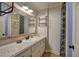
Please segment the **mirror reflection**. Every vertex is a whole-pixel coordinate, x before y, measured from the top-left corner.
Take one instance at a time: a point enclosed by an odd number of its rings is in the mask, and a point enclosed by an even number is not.
[[[0,36],[8,36],[21,34],[32,33],[34,33],[36,30],[36,18],[32,16],[25,14],[27,15],[23,14],[23,11],[19,12],[21,11],[15,7],[14,8],[13,12],[2,16],[0,16]],[[22,8],[22,6],[21,6],[17,3],[16,3],[18,6]],[[28,11],[32,13],[33,11],[34,10],[30,10]],[[23,6],[23,8],[24,8],[24,7]]]

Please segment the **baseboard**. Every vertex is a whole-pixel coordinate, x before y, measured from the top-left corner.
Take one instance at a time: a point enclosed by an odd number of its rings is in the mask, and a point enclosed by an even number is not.
[[[47,50],[44,52],[49,52],[54,54],[58,56],[60,56],[60,52],[55,51],[51,50]]]

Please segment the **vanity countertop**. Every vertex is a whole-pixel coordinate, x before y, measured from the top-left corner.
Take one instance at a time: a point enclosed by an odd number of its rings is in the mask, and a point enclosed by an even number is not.
[[[44,36],[42,36],[38,37],[40,36],[35,36],[35,37],[28,39],[30,40],[23,39],[21,43],[18,43],[14,42],[0,47],[0,57],[11,57],[12,55],[12,57],[17,55],[18,54],[22,52],[30,47],[44,38],[46,37]]]

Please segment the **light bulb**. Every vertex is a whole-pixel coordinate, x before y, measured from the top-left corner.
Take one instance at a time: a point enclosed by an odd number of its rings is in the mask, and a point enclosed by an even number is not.
[[[21,7],[26,10],[30,9],[26,6]]]
[[[32,12],[34,11],[30,9],[29,11],[28,9],[28,12]]]

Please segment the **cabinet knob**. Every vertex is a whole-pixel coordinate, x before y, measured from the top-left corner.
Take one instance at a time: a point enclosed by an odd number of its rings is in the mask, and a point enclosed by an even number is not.
[[[74,51],[74,45],[70,45],[69,48],[72,48]]]

